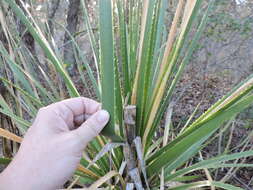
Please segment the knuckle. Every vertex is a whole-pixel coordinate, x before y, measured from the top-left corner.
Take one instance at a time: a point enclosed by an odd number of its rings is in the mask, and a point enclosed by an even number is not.
[[[38,110],[38,115],[40,115],[46,112],[46,107],[43,107]]]
[[[54,118],[55,114],[54,114],[52,109],[48,106],[47,107],[43,107],[39,109],[37,114],[36,118],[43,118],[45,122],[46,121],[51,120]]]

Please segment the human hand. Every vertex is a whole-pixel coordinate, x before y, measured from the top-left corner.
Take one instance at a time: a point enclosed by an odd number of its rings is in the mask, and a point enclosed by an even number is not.
[[[28,190],[51,190],[59,188],[72,176],[80,161],[84,149],[90,140],[97,136],[109,120],[109,114],[100,108],[100,104],[88,98],[79,97],[62,101],[40,109],[34,122],[27,132],[23,140],[19,150],[13,161],[9,165],[0,176],[0,190],[7,190],[17,189]]]

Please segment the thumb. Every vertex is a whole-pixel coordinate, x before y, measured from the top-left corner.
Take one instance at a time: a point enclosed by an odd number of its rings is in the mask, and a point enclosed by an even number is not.
[[[109,120],[109,114],[108,112],[104,110],[99,110],[101,111],[98,111],[86,120],[80,127],[73,131],[71,132],[76,133],[76,134],[84,144],[86,144],[91,141],[94,137],[98,136],[99,134],[108,122]]]

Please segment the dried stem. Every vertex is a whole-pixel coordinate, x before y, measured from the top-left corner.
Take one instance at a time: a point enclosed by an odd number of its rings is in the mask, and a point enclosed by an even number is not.
[[[127,164],[127,168],[129,176],[130,174],[130,179],[129,183],[133,183],[134,184],[136,189],[138,190],[142,190],[144,189],[142,183],[141,176],[141,172],[138,167],[138,161],[136,153],[136,149],[134,141],[136,138],[136,132],[135,134],[136,128],[136,106],[134,105],[126,105],[124,109],[124,115],[125,131],[125,135],[127,139],[126,146],[124,146],[124,154]]]

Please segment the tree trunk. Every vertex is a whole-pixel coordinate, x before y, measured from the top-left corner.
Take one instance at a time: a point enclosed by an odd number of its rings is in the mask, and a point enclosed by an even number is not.
[[[67,19],[67,25],[66,29],[68,30],[71,35],[74,35],[77,29],[78,21],[78,15],[80,4],[80,0],[70,0],[69,3]],[[73,43],[70,43],[71,38],[68,33],[69,32],[65,32],[65,36],[64,43],[65,46],[64,51],[64,61],[69,64],[74,64],[75,62],[74,50],[72,44]]]
[[[20,17],[15,17],[15,19],[17,26],[18,31],[21,38],[25,45],[34,56],[35,54],[35,42],[33,37],[30,33],[30,32],[26,30],[26,26],[23,24],[19,18]],[[20,1],[18,0],[16,0],[16,2],[20,7],[23,11],[24,10],[22,5]],[[23,0],[23,3],[27,2],[25,1],[27,0]]]
[[[48,20],[49,30],[52,36],[54,36],[54,26],[53,22],[55,15],[60,3],[60,0],[57,0],[53,1],[49,1],[48,4]]]

